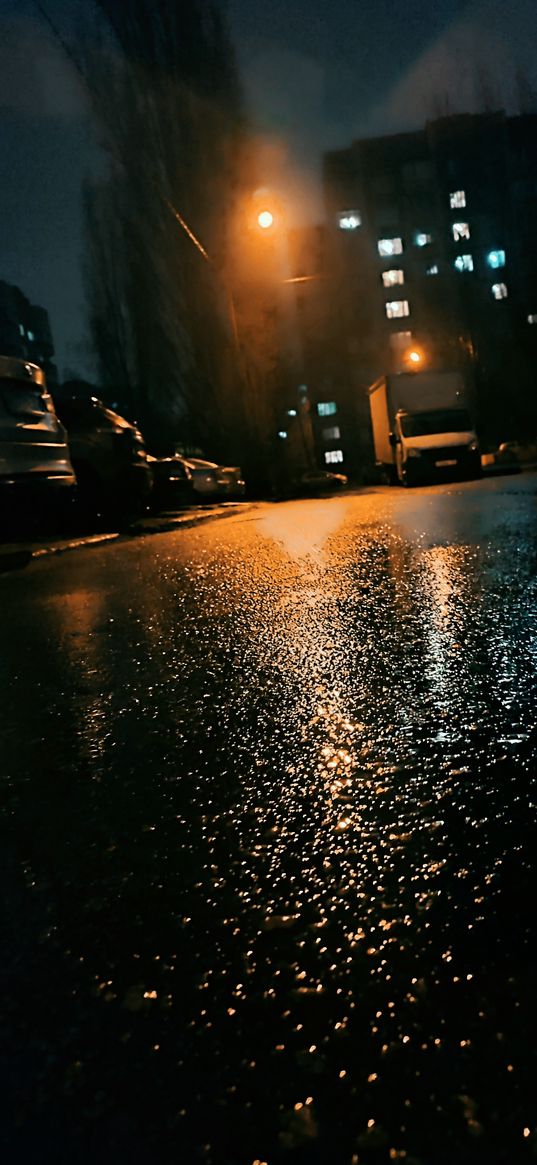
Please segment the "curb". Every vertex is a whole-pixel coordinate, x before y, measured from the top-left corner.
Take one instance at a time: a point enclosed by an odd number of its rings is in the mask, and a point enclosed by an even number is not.
[[[120,537],[134,537],[169,532],[179,527],[192,527],[210,520],[225,518],[237,513],[244,513],[252,509],[255,503],[227,503],[229,505],[212,510],[206,510],[196,511],[193,515],[187,512],[183,515],[167,518],[143,519],[135,523],[125,531],[121,533]]]
[[[25,567],[32,561],[40,558],[62,554],[79,549],[102,545],[102,543],[132,540],[136,538],[171,532],[183,527],[193,527],[208,521],[232,516],[238,512],[245,513],[253,508],[254,503],[229,503],[227,506],[212,510],[203,510],[190,514],[151,519],[140,519],[122,531],[91,535],[36,547],[18,547],[4,551],[0,548],[0,574]]]

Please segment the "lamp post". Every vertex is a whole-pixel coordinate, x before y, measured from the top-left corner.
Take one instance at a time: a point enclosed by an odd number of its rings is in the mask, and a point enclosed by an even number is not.
[[[290,292],[280,293],[281,340],[286,350],[295,386],[296,400],[292,400],[291,407],[285,407],[286,421],[278,436],[286,442],[288,435],[287,430],[289,417],[293,421],[299,436],[300,453],[295,442],[293,454],[309,468],[314,465],[313,436],[309,407],[308,391],[305,385],[297,383],[304,373],[304,354],[297,312],[297,303],[291,286]],[[259,201],[259,208],[255,217],[255,224],[263,235],[273,235],[275,243],[280,243],[272,253],[271,260],[275,267],[273,272],[276,286],[283,287],[315,281],[322,277],[318,274],[295,277],[290,275],[290,264],[285,232],[278,230],[283,220],[283,213],[277,201],[261,190],[256,197]]]
[[[229,279],[218,266],[182,216],[169,200],[165,199],[167,207],[202,258],[211,268],[225,296],[227,312],[244,400],[244,416],[249,418],[247,429],[263,445],[270,436],[270,409],[278,406],[269,386],[269,366],[273,359],[264,367],[263,362],[266,357],[266,343],[274,342],[274,351],[287,349],[290,365],[298,363],[297,330],[290,318],[290,310],[276,312],[273,294],[278,285],[295,282],[287,277],[287,259],[283,246],[283,233],[279,230],[283,216],[277,201],[263,189],[251,194],[250,205],[244,207],[246,221],[250,227],[247,238],[243,234],[244,215],[236,222],[236,248],[231,247],[234,260],[234,288]],[[307,401],[299,400],[296,413],[306,461],[311,462],[312,454],[306,437],[304,413]],[[272,299],[267,316],[269,327],[261,326],[263,304],[269,287]],[[248,330],[260,338],[260,352],[254,339],[253,360],[248,358]],[[275,339],[274,320],[280,315],[280,340]],[[288,411],[290,418],[295,409]],[[250,329],[247,321],[250,312]],[[244,285],[241,289],[241,274]]]

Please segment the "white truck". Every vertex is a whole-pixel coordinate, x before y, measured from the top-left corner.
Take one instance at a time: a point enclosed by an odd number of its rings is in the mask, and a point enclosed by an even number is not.
[[[423,371],[414,373],[403,372],[381,377],[368,390],[376,462],[388,475],[390,482],[406,485],[423,484],[451,476],[469,479],[481,476],[481,463],[478,442],[469,408],[464,377],[459,371]]]

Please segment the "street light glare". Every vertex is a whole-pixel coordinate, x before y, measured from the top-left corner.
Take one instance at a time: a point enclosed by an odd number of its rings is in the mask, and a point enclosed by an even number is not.
[[[258,216],[258,225],[263,229],[269,229],[273,225],[274,219],[272,213],[269,211],[262,211]]]

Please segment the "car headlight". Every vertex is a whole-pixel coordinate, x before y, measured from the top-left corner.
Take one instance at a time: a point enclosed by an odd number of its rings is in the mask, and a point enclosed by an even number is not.
[[[416,458],[421,456],[421,451],[417,448],[413,447],[409,447],[407,450],[407,456],[409,457]]]

